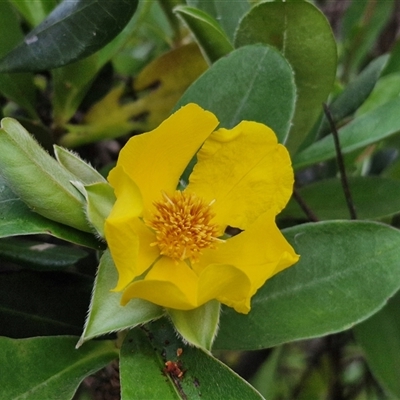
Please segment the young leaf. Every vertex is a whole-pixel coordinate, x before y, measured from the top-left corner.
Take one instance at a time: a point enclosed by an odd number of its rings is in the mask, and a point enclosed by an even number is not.
[[[91,228],[86,220],[83,208],[84,204],[83,198],[70,182],[76,178],[52,158],[17,121],[11,118],[5,118],[1,121],[0,138],[0,146],[2,150],[0,157],[0,168],[1,174],[13,192],[26,203],[29,207],[42,216],[86,232],[90,232]]]
[[[62,336],[58,337],[42,337],[19,340],[4,338],[0,338],[0,364],[5,367],[0,377],[1,392],[4,399],[18,399],[41,400],[47,399],[58,400],[64,400],[72,398],[81,381],[87,376],[97,371],[118,357],[118,351],[111,341],[91,342],[82,349],[77,352],[74,347],[76,337]]]
[[[110,254],[107,249],[102,256],[94,286],[91,303],[84,330],[77,346],[81,346],[84,342],[97,336],[103,335],[109,332],[132,328],[136,326],[161,317],[165,313],[162,308],[146,301],[139,299],[132,300],[125,306],[120,306],[120,301],[121,293],[111,291],[116,285],[117,279],[117,271]]]
[[[47,18],[27,35],[22,43],[0,60],[0,72],[16,72],[37,71],[56,68],[87,57],[103,47],[119,34],[132,17],[137,7],[138,0],[122,0],[118,1],[100,0],[82,0],[72,1],[64,0],[51,13]]]
[[[215,358],[199,349],[185,345],[176,335],[170,324],[163,319],[150,324],[142,329],[135,329],[127,335],[121,349],[120,366],[122,399],[129,399],[138,398],[145,399],[182,400],[186,399],[195,400],[221,400],[232,399],[261,400],[262,396],[243,379]]]
[[[203,11],[187,6],[179,6],[174,9],[175,13],[185,22],[195,37],[209,64],[211,64],[220,58],[224,56],[233,50],[233,47],[226,35],[218,24],[213,18]]]
[[[332,88],[336,73],[337,54],[336,43],[331,28],[325,16],[314,6],[310,2],[303,1],[299,2],[264,2],[253,7],[240,22],[235,38],[235,47],[262,42],[274,46],[284,55],[293,68],[297,90],[296,109],[288,139],[286,145],[292,154],[294,154],[312,127],[321,111],[321,103],[326,100]]]
[[[253,298],[251,312],[247,315],[241,315],[228,308],[224,308],[221,314],[220,330],[213,348],[234,349],[254,349],[274,346],[289,341],[322,336],[347,329],[364,320],[379,310],[400,287],[400,232],[392,227],[374,222],[354,221],[331,221],[300,225],[284,231],[285,236],[301,257],[298,263],[273,277],[261,288]],[[245,330],[239,329],[245,325]]]

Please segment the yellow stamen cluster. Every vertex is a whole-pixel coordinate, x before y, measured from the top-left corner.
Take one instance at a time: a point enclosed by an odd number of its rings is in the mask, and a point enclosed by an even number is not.
[[[208,248],[215,248],[215,241],[220,241],[217,237],[218,233],[217,225],[210,222],[215,216],[211,208],[213,202],[208,204],[193,194],[177,191],[170,197],[163,193],[164,199],[158,202],[154,202],[156,211],[152,219],[145,223],[154,230],[156,235],[156,242],[152,243],[153,246],[157,245],[160,250],[160,254],[168,256],[175,260],[183,260],[188,259],[194,262],[198,261],[200,255],[202,250]]]

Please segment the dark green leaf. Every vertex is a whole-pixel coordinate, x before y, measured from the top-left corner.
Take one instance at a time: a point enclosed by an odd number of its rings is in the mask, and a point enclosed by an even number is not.
[[[388,60],[388,56],[384,55],[374,60],[351,82],[345,88],[329,106],[330,111],[335,122],[339,122],[346,117],[351,115],[360,107],[370,94],[374,88]],[[324,135],[330,132],[331,128],[325,116],[319,130],[319,135]]]
[[[0,329],[0,335],[18,338],[37,336],[68,334],[78,335],[81,333],[90,299],[90,295],[93,282],[92,278],[82,275],[59,272],[36,272],[27,270],[16,272],[3,272],[0,281],[0,319],[2,323]]]
[[[36,241],[17,238],[4,238],[0,240],[0,259],[7,260],[22,266],[32,269],[43,270],[49,270],[63,268],[73,265],[88,255],[88,253],[76,247],[55,245],[53,244]]]
[[[190,86],[176,106],[175,110],[188,103],[193,102],[214,113],[219,120],[221,127],[232,128],[243,120],[250,120],[263,123],[271,127],[277,135],[280,142],[284,142],[290,127],[290,123],[294,110],[295,96],[296,96],[292,70],[286,60],[272,47],[261,45],[250,45],[236,50],[219,60],[196,81]]]
[[[2,399],[57,400],[66,400],[71,399],[80,383],[84,378],[105,366],[118,356],[118,351],[112,342],[106,341],[90,343],[78,351],[74,348],[77,338],[66,336],[62,337],[46,337],[18,340],[6,338],[0,338],[0,364],[4,367],[0,377],[1,393]]]
[[[296,109],[288,139],[286,145],[292,154],[296,152],[321,112],[321,103],[326,100],[332,88],[336,74],[337,54],[336,43],[330,26],[324,15],[314,6],[310,3],[305,1],[297,2],[264,2],[252,8],[241,21],[235,36],[235,46],[240,46],[262,42],[273,46],[281,51],[293,68],[297,90]]]
[[[233,50],[233,47],[226,35],[216,21],[205,12],[191,7],[183,6],[175,7],[175,11],[180,18],[185,22],[195,37],[207,60],[211,64],[220,58],[224,56]]]
[[[43,234],[48,234],[73,243],[96,249],[101,249],[105,245],[95,238],[92,234],[86,233],[54,221],[48,219],[34,212],[12,192],[0,174],[0,238],[20,235]]]
[[[249,400],[262,399],[261,395],[246,382],[218,360],[199,349],[185,345],[182,341],[178,339],[174,331],[166,320],[160,320],[148,326],[148,329],[136,329],[129,333],[125,340],[121,350],[120,371],[121,375],[122,399],[171,400],[185,399],[196,400],[209,400],[244,399]],[[180,379],[177,375],[180,373],[169,373],[165,370],[167,361],[175,362],[183,374]],[[176,352],[181,348],[182,354]]]
[[[400,210],[400,181],[396,180],[369,176],[371,177],[349,177],[349,183],[350,189],[359,219],[376,219],[397,214]],[[319,219],[323,220],[338,219],[349,219],[349,212],[343,191],[340,179],[334,178],[314,183],[297,190],[309,207]],[[292,198],[288,205],[279,216],[286,217],[302,218],[306,217],[296,201]]]
[[[346,154],[377,142],[399,131],[400,129],[400,120],[398,117],[398,111],[400,107],[400,96],[357,118],[339,130],[340,141],[342,153]],[[302,151],[296,155],[293,161],[293,165],[295,169],[300,169],[322,161],[334,158],[336,154],[332,136],[330,135],[320,140]]]
[[[28,34],[20,45],[16,47],[0,61],[0,72],[14,72],[37,71],[59,67],[84,58],[92,54],[102,48],[121,32],[132,17],[137,7],[138,0],[82,0],[72,1],[64,0],[45,20]]]
[[[398,398],[400,397],[400,381],[398,378],[398,373],[400,369],[400,320],[399,316],[400,310],[400,293],[397,293],[388,303],[383,309],[361,324],[357,325],[354,329],[357,342],[361,345],[367,359],[368,364],[372,371],[376,376],[381,384]]]
[[[364,320],[383,307],[386,302],[400,287],[400,231],[389,226],[373,222],[355,221],[332,221],[301,225],[284,231],[285,236],[301,257],[299,262],[270,279],[257,293],[252,300],[252,309],[248,315],[242,315],[226,307],[221,314],[220,329],[214,347],[226,349],[254,349],[274,346],[281,343],[302,339],[322,336],[347,329]]]

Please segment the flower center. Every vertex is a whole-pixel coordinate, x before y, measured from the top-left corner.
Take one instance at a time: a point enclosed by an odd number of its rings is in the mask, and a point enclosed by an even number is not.
[[[158,245],[161,254],[170,257],[175,260],[182,260],[189,259],[194,262],[198,261],[200,255],[203,249],[210,248],[215,248],[215,241],[220,241],[217,237],[218,233],[218,226],[210,222],[215,216],[211,207],[213,203],[207,204],[201,199],[192,194],[184,192],[176,191],[171,198],[163,192],[163,200],[154,203],[156,210],[152,219],[144,222],[154,230],[156,235],[156,242],[152,243],[152,246]]]

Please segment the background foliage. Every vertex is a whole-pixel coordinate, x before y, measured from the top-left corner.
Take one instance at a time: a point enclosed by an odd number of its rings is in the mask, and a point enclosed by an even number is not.
[[[4,399],[139,399],[143,398],[188,399],[387,399],[400,398],[399,371],[400,355],[399,297],[400,279],[400,171],[399,142],[400,44],[395,38],[399,27],[399,3],[392,0],[299,1],[201,0],[117,1],[101,0],[53,1],[6,0],[0,2],[0,117],[4,117],[0,131],[0,334],[1,386]],[[142,301],[133,301],[121,311],[117,294],[109,292],[107,283],[116,279],[116,272],[105,246],[91,231],[80,209],[80,200],[57,183],[79,178],[87,185],[99,184],[91,194],[113,199],[102,186],[104,178],[72,154],[52,145],[57,144],[76,151],[105,176],[129,137],[154,128],[175,109],[192,101],[215,113],[223,127],[231,128],[243,119],[259,121],[271,126],[290,152],[296,174],[295,193],[287,208],[278,216],[278,224],[302,260],[272,279],[254,296],[251,313],[245,316],[223,307],[219,332],[211,355],[182,343],[159,307]],[[327,103],[339,136],[351,198],[343,189],[343,171],[338,166],[332,126],[323,111],[322,102]],[[44,193],[55,193],[75,205],[72,226],[51,197],[42,202]],[[44,148],[57,158],[50,169],[34,141],[20,142],[28,130]],[[350,218],[348,202],[352,199],[358,221]],[[18,171],[25,171],[21,180],[12,179]],[[193,166],[189,164],[184,179]]]

